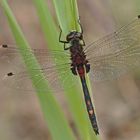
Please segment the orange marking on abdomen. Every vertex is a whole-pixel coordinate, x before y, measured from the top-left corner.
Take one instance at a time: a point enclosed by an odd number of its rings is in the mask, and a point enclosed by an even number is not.
[[[89,105],[90,107],[91,104],[89,100],[87,101],[87,105]]]
[[[93,110],[89,110],[89,114],[92,115],[94,114],[94,111]]]

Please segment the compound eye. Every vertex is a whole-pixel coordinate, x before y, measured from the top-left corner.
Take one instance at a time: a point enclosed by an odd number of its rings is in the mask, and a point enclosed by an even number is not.
[[[70,32],[67,36],[66,39],[68,42],[72,39],[74,38],[74,32]]]
[[[66,38],[67,41],[69,42],[72,38],[72,37],[68,35]]]

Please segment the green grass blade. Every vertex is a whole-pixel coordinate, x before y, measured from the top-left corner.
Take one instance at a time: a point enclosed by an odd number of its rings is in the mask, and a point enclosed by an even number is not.
[[[79,132],[82,139],[85,139],[90,140],[90,136],[92,140],[94,136],[94,133],[91,134],[89,130],[89,122],[88,117],[85,110],[85,104],[83,103],[81,91],[80,93],[78,89],[76,87],[71,89],[67,89],[67,86],[70,86],[68,85],[64,85],[64,88],[66,92],[67,101],[68,101],[71,111],[74,117],[75,122]],[[34,0],[37,10],[38,14],[40,18],[41,25],[45,35],[46,39],[47,42],[49,46],[48,46],[50,50],[56,49],[59,50],[59,49],[63,50],[63,46],[58,42],[58,39],[59,35],[57,31],[50,13],[48,9],[46,1],[42,0],[38,1],[39,0]],[[65,13],[69,13],[67,15],[65,14],[69,22],[69,15],[71,15],[71,17],[72,23],[74,23],[67,26],[66,27],[66,31],[70,29],[71,30],[71,28],[75,29],[80,26],[79,25],[77,21],[78,18],[76,18],[78,14],[74,12],[77,12],[77,10],[67,10],[72,8],[72,9],[76,7],[76,8],[78,7],[72,4],[75,4],[75,1],[70,1],[66,1],[69,2],[67,3],[63,1],[54,1],[55,5],[55,6],[60,13],[57,13],[57,14],[63,21],[60,23],[64,23],[67,25],[68,22],[65,23],[64,17],[63,17],[64,15],[61,16],[61,12]],[[67,11],[64,12],[65,7],[66,7]],[[70,14],[70,12],[68,11],[73,11],[72,14]],[[57,7],[57,3],[59,6],[61,7]],[[51,34],[50,34],[49,30],[51,30]],[[65,3],[68,5],[63,5]],[[78,26],[75,26],[75,22],[76,24]],[[64,78],[66,77],[62,77],[62,79]],[[62,8],[63,6],[64,8],[64,9]],[[67,29],[68,27],[69,29]],[[77,105],[78,103],[78,107]],[[72,16],[73,15],[75,16]],[[57,41],[54,41],[55,40]],[[76,83],[77,85],[77,82]]]
[[[77,2],[76,0],[68,0],[70,1],[61,0],[63,1],[53,0],[54,5],[56,13],[59,23],[61,27],[64,32],[65,36],[72,30],[76,30],[79,31],[79,24],[78,22],[79,18]],[[73,96],[74,97],[69,96],[69,103],[71,107],[71,109],[73,113],[75,121],[77,125],[78,130],[81,136],[81,138],[86,139],[97,139],[97,138],[94,134],[92,130],[89,131],[89,121],[85,120],[88,119],[85,108],[80,104],[82,104],[80,98],[78,99],[77,97]],[[74,105],[77,103],[75,102],[78,102],[80,106],[79,109],[78,113],[77,110]],[[90,86],[89,87],[91,90]]]
[[[35,88],[38,94],[37,94],[41,107],[43,113],[49,129],[52,135],[52,138],[55,140],[75,140],[75,138],[60,108],[52,94],[46,94],[49,92],[51,93],[51,90],[49,90],[48,84],[46,80],[41,80],[37,87],[36,85]],[[27,61],[26,56],[27,49],[31,50],[30,49],[30,47],[23,34],[18,24],[17,23],[15,18],[9,6],[8,5],[6,0],[2,0],[1,3],[7,17],[10,27],[15,38],[17,44],[20,48],[22,57],[23,57],[25,63],[28,71],[32,80],[33,84],[40,79],[44,78],[43,77],[42,73],[39,72],[39,71],[35,73],[31,70],[34,69],[30,67],[31,64],[34,68],[38,69],[40,68],[33,54],[30,55],[32,61]],[[41,92],[38,90],[38,86],[40,90],[40,88],[40,87],[44,89],[45,89],[46,86],[46,92]],[[36,74],[38,75],[35,79],[34,75]],[[26,52],[22,51],[25,50],[26,50]],[[19,45],[22,44],[22,46]]]
[[[72,28],[74,30],[78,30],[78,26],[77,22],[79,18],[78,15],[77,5],[75,0],[63,1],[65,0],[60,1],[56,0],[53,0],[54,5],[56,12],[60,27],[62,28],[63,32],[65,35],[66,36],[70,30],[71,32]],[[65,12],[64,10],[65,8]]]

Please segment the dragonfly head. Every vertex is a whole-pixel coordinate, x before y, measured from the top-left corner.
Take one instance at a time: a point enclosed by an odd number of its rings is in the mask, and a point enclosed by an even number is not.
[[[73,40],[82,40],[83,38],[83,37],[82,33],[81,33],[77,31],[72,31],[67,35],[66,40],[69,42]]]

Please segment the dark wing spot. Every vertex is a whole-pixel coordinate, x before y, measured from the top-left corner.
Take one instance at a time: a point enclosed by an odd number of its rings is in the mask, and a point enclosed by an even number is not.
[[[11,72],[9,72],[8,74],[7,72],[7,76],[13,76],[15,74]]]
[[[140,15],[138,15],[138,19],[140,19]]]
[[[1,46],[4,48],[8,48],[8,45],[4,44]]]

